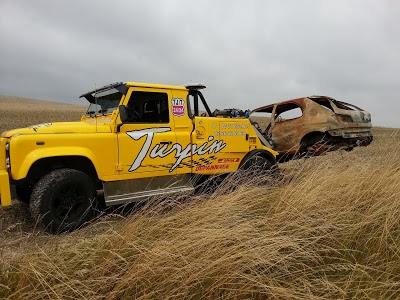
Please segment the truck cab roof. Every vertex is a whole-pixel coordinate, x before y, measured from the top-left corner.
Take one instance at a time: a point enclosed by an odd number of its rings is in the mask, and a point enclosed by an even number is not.
[[[155,88],[162,89],[185,90],[198,90],[206,88],[204,84],[196,83],[191,83],[183,86],[179,86],[159,84],[146,83],[134,82],[118,82],[110,84],[95,89],[85,93],[79,96],[79,98],[85,97],[89,102],[94,103],[94,98],[93,94],[111,89],[115,88],[117,90],[122,94],[126,94],[129,87]]]

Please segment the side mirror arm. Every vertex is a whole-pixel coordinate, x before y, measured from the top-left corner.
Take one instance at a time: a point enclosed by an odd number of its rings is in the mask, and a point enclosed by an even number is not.
[[[120,132],[120,129],[123,124],[129,119],[127,107],[125,105],[121,105],[118,107],[119,111],[120,118],[122,123],[118,124],[116,130],[117,128],[117,132]]]
[[[119,133],[120,132],[120,128],[123,127],[121,126],[125,124],[123,123],[119,123],[121,124],[117,124],[116,128],[116,132]]]

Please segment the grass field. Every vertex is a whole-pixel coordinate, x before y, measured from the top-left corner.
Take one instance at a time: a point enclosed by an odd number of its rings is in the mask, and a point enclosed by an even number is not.
[[[293,161],[280,165],[283,180],[272,182],[265,178],[241,179],[241,185],[233,178],[222,185],[214,194],[166,199],[153,199],[140,211],[129,214],[107,214],[79,231],[58,236],[47,235],[30,219],[27,207],[15,201],[11,207],[0,208],[0,299],[400,299],[400,129],[374,128],[374,141],[369,147],[355,149],[351,152],[337,151],[323,156]],[[79,119],[85,108],[65,106],[61,109],[49,110],[54,104],[33,102],[31,109],[25,103],[5,104],[8,98],[0,98],[0,130],[46,122]]]
[[[79,120],[81,116],[85,114],[87,107],[78,105],[72,105],[47,101],[41,101],[17,97],[4,96],[0,96],[0,128],[1,132],[8,130],[47,122],[64,121],[74,121]]]

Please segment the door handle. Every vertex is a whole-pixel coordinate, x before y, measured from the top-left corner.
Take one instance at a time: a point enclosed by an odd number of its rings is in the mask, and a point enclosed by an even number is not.
[[[172,143],[172,141],[161,141],[160,144],[167,145],[173,144]]]

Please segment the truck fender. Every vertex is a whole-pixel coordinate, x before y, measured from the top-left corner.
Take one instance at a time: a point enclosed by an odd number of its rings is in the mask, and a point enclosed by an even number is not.
[[[89,159],[92,163],[100,179],[101,175],[98,168],[99,163],[96,159],[96,157],[92,151],[86,148],[78,147],[61,147],[58,148],[37,149],[31,152],[25,157],[24,161],[19,169],[15,173],[11,170],[13,179],[18,180],[26,178],[30,169],[35,162],[41,159],[53,157],[72,156],[80,156]]]

